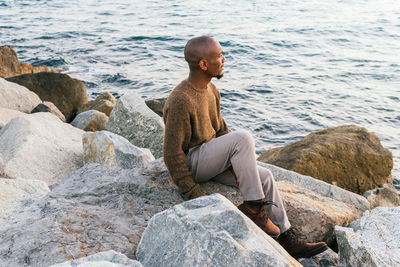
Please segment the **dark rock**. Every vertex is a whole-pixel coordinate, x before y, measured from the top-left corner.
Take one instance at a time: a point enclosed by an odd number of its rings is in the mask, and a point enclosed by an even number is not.
[[[45,102],[41,103],[34,108],[31,112],[31,113],[44,112],[49,112],[57,116],[61,121],[66,122],[65,116],[61,113],[61,112],[53,103],[48,101],[43,101]]]
[[[165,98],[162,98],[158,99],[154,99],[146,100],[145,102],[148,107],[158,115],[161,117],[163,117],[163,108],[166,101],[166,99]]]

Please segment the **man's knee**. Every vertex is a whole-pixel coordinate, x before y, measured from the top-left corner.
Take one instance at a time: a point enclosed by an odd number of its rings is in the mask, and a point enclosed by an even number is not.
[[[242,130],[238,130],[231,133],[234,135],[238,142],[243,143],[249,144],[250,145],[254,145],[253,137],[252,136],[248,131]]]

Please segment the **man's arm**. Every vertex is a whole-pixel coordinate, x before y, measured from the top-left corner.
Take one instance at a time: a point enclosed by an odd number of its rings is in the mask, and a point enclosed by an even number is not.
[[[163,152],[164,154],[164,160],[171,177],[180,190],[180,193],[189,199],[192,199],[197,197],[204,196],[204,194],[200,189],[199,185],[194,181],[191,170],[189,169],[187,156],[184,152],[188,147],[190,141],[191,133],[190,115],[187,111],[186,113],[184,105],[177,105],[174,102],[174,105],[167,105],[164,111],[165,132]]]

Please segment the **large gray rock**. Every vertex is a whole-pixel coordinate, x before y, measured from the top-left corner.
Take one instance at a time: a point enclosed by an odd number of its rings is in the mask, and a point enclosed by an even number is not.
[[[84,132],[66,123],[61,122],[57,117],[49,113],[36,113],[19,116],[10,121],[0,132],[0,158],[2,158],[3,164],[0,168],[0,173],[10,178],[18,178],[40,180],[45,182],[49,185],[59,182],[66,178],[70,172],[79,168],[82,166],[82,136]]]
[[[106,131],[97,131],[99,132],[85,133],[82,140],[83,144],[83,155],[84,163],[94,163],[105,164],[112,167],[116,167],[126,169],[131,169],[137,167],[141,167],[154,160],[154,157],[148,149],[139,148],[133,145],[126,139],[113,133]]]
[[[366,211],[361,219],[357,220],[350,224],[349,228],[336,226],[335,231],[338,243],[340,264],[344,266],[369,266],[373,267],[384,266],[400,266],[400,226],[399,222],[400,214],[400,207],[393,208],[379,207],[374,209],[370,212]]]
[[[256,162],[261,166],[265,167],[270,170],[273,174],[276,181],[280,181],[285,180],[297,185],[308,189],[320,195],[328,197],[354,206],[360,214],[366,210],[370,209],[370,204],[366,198],[354,193],[343,189],[337,186],[332,185],[323,181],[291,171],[269,164],[260,162]]]
[[[47,185],[42,181],[34,180],[16,179],[12,179],[0,178],[0,223],[4,223],[6,219],[17,214],[20,210],[48,194],[50,191]]]
[[[302,266],[291,257],[279,244],[266,234],[241,212],[227,199],[218,193],[188,201],[155,215],[150,221],[140,241],[137,251],[137,259],[145,266]]]
[[[37,94],[18,84],[11,82],[9,82],[2,78],[0,78],[0,107],[16,110],[26,113],[31,113],[32,109],[42,102]]]
[[[108,117],[102,112],[95,110],[90,110],[83,112],[76,116],[74,120],[71,123],[73,126],[86,131],[92,131],[92,132],[104,130],[108,121]]]
[[[45,72],[40,72],[42,73],[26,74],[8,78],[7,80],[21,85],[36,93],[44,101],[49,101],[55,104],[60,111],[64,114],[67,122],[71,122],[75,117],[79,108],[88,103],[88,98],[85,86],[82,81],[76,80],[65,74]]]
[[[159,169],[155,166],[140,170],[136,169],[131,170],[113,169],[105,165],[89,164],[71,174],[67,179],[56,185],[48,195],[39,201],[34,203],[6,224],[0,224],[0,261],[3,266],[21,266],[25,265],[44,266],[59,263],[112,249],[134,259],[137,245],[148,222],[153,215],[183,201],[176,187],[164,172],[159,173]]]
[[[338,266],[339,261],[338,258],[338,254],[331,249],[329,247],[327,250],[313,257],[309,258],[305,258],[299,259],[299,262],[305,267],[333,267]]]
[[[4,124],[4,125],[6,124],[12,119],[21,115],[27,114],[16,110],[0,107],[0,122]]]
[[[75,266],[84,267],[120,267],[124,266],[131,267],[142,267],[141,263],[135,260],[132,260],[120,253],[116,252],[112,250],[108,250],[110,251],[100,252],[83,258],[49,266],[52,267],[77,267]]]
[[[118,100],[110,115],[106,128],[108,130],[124,137],[137,147],[149,148],[155,157],[158,158],[162,156],[162,151],[164,131],[164,125],[162,120],[159,116],[149,109],[141,97],[134,92],[128,92],[118,99]]]

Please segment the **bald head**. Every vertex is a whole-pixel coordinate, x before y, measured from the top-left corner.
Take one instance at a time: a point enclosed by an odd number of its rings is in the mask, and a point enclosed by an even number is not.
[[[185,47],[184,52],[185,59],[188,63],[190,68],[197,68],[199,61],[205,58],[207,58],[209,51],[213,44],[217,43],[217,41],[210,37],[206,36],[199,36],[201,37],[196,37],[188,41]]]

